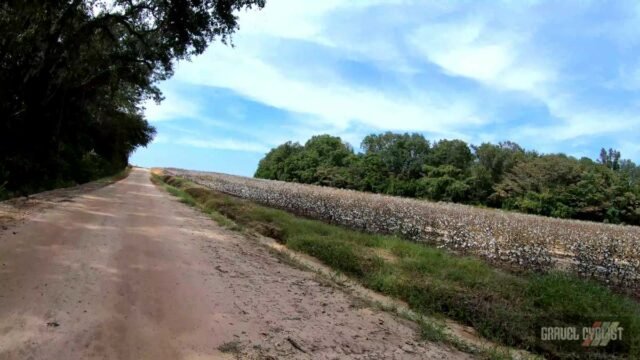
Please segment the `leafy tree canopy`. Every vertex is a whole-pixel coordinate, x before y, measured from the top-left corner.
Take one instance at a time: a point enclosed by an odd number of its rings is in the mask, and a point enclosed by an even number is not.
[[[578,159],[562,154],[541,154],[534,151],[527,151],[517,144],[507,141],[496,144],[484,143],[478,146],[468,145],[460,140],[442,140],[432,144],[420,134],[398,134],[387,132],[366,136],[361,145],[362,153],[356,153],[339,138],[327,135],[315,136],[304,145],[286,143],[270,151],[259,164],[255,177],[340,187],[372,192],[442,201],[458,202],[503,208],[522,212],[549,216],[640,225],[640,167],[631,161],[622,159],[618,150],[602,150],[597,161],[586,158]]]
[[[145,99],[161,100],[161,93],[154,84],[171,76],[175,62],[203,52],[210,41],[218,39],[226,43],[238,27],[236,11],[254,6],[262,7],[265,0],[189,0],[173,1],[149,0],[101,0],[35,1],[7,0],[0,4],[0,92],[0,181],[8,191],[25,193],[70,182],[84,181],[123,168],[134,148],[150,143],[155,131],[143,117],[141,104]]]

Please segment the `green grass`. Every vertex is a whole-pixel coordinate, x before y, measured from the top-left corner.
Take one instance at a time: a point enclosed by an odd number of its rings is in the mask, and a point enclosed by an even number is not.
[[[125,168],[112,175],[97,179],[95,181],[101,184],[106,185],[113,183],[126,178],[130,173],[132,169],[132,167],[130,166],[126,166]]]
[[[234,230],[239,230],[243,229],[227,217],[223,215],[210,206],[206,206],[195,199],[188,193],[181,189],[180,187],[187,185],[179,179],[171,184],[165,182],[162,177],[152,174],[152,182],[166,190],[170,194],[179,198],[182,203],[199,209],[208,215],[221,226]]]
[[[155,182],[163,181],[167,190],[189,205],[198,207],[212,216],[226,219],[226,226],[255,232],[274,238],[291,249],[310,255],[359,282],[364,286],[407,302],[412,310],[428,316],[445,316],[475,328],[482,336],[503,345],[516,347],[551,357],[604,357],[615,355],[633,358],[640,358],[640,305],[632,299],[616,293],[596,283],[580,279],[568,274],[556,272],[545,274],[515,274],[492,267],[480,259],[454,255],[444,250],[413,243],[393,236],[374,235],[295,216],[287,212],[263,206],[197,186],[183,179],[168,176],[156,177]],[[599,320],[621,321],[625,331],[621,341],[611,342],[606,348],[582,348],[579,342],[558,342],[542,341],[539,336],[541,327],[554,326],[570,326],[587,327]],[[436,326],[427,324],[422,327],[423,336],[431,340],[440,340],[444,334]]]

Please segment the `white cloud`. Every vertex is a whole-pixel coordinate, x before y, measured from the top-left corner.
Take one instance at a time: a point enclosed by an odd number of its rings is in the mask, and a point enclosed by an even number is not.
[[[235,124],[231,121],[218,119],[208,116],[206,110],[209,105],[204,103],[202,99],[193,98],[191,94],[187,91],[180,92],[168,86],[163,92],[165,99],[160,105],[152,101],[148,101],[143,105],[145,109],[144,112],[145,116],[151,123],[166,122],[189,119],[196,120],[204,126],[241,133],[250,134],[253,129],[248,129],[242,126]],[[176,124],[170,124],[163,127],[183,133],[188,133],[198,135],[198,131],[192,130]],[[235,108],[230,108],[230,112],[235,116],[243,116],[241,109]]]
[[[538,63],[526,51],[527,35],[514,31],[492,31],[485,26],[482,20],[474,19],[424,25],[415,31],[411,37],[411,43],[431,62],[439,66],[448,74],[465,77],[476,80],[489,86],[510,90],[516,90],[539,94],[556,78],[555,71],[549,64]]]
[[[165,99],[160,105],[151,100],[146,101],[143,105],[145,117],[151,122],[169,121],[184,118],[195,118],[199,117],[202,110],[198,104],[198,103],[170,90],[165,89],[163,92]]]
[[[623,134],[637,128],[640,123],[640,117],[635,113],[624,109],[614,112],[591,107],[587,104],[575,104],[574,100],[566,98],[562,99],[548,99],[547,104],[553,114],[560,118],[556,123],[549,125],[541,125],[531,124],[520,128],[517,132],[520,138],[533,138],[542,143],[554,142],[559,143],[570,141],[574,142],[576,138],[595,136],[602,136],[614,134]]]
[[[251,11],[241,14],[241,27],[240,34],[249,35],[269,36],[288,39],[294,39],[322,41],[320,36],[322,31],[322,17],[328,12],[339,6],[340,1],[334,0],[312,1],[286,0],[270,0],[264,8],[260,11]]]
[[[640,145],[636,142],[626,141],[617,144],[623,158],[629,158],[639,160],[640,158]]]
[[[152,142],[152,144],[163,144],[168,143],[170,142],[170,138],[167,135],[163,134],[157,134],[154,138]]]
[[[249,152],[265,153],[269,151],[269,147],[254,142],[242,141],[228,138],[218,139],[206,138],[208,139],[190,138],[185,138],[176,139],[173,143],[201,148],[224,150],[244,151]]]
[[[254,140],[241,140],[230,137],[203,137],[204,133],[187,127],[171,123],[173,124],[162,124],[163,128],[170,131],[172,135],[168,135],[166,132],[156,135],[152,143],[155,144],[174,144],[183,145],[200,148],[253,152],[264,153],[268,151],[270,146],[281,143],[265,143]]]
[[[328,45],[334,43],[325,34],[326,17],[338,11],[347,11],[360,8],[364,8],[384,4],[396,4],[406,2],[402,0],[353,0],[347,1],[339,0],[306,1],[294,0],[269,0],[264,8],[260,11],[251,11],[241,14],[241,28],[239,36],[252,35],[276,37],[286,39],[296,39],[321,43]]]
[[[445,98],[440,95],[423,91],[405,95],[386,93],[379,89],[357,87],[345,82],[341,83],[325,82],[320,77],[314,81],[296,79],[247,49],[242,48],[242,44],[238,42],[238,46],[233,49],[218,47],[189,63],[182,64],[176,76],[179,80],[191,83],[227,88],[253,100],[291,112],[310,115],[343,130],[355,121],[378,129],[415,130],[447,133],[462,125],[479,125],[484,120],[479,117],[475,103],[464,98]]]
[[[463,23],[444,23],[424,25],[416,31],[411,40],[414,45],[426,56],[428,60],[438,65],[451,74],[463,76],[483,81],[495,81],[500,74],[513,62],[512,50],[508,43],[480,43],[479,38],[482,32],[482,25],[476,21]]]
[[[289,127],[271,131],[260,128],[241,129],[228,119],[207,119],[205,103],[198,104],[185,93],[166,93],[167,100],[159,107],[148,107],[146,114],[153,121],[181,118],[195,119],[261,140],[255,151],[291,139],[303,141],[312,134],[326,132],[343,136],[356,146],[361,131],[426,131],[440,137],[513,139],[543,146],[603,135],[622,134],[628,137],[627,129],[637,128],[640,121],[632,106],[613,108],[592,103],[580,93],[580,83],[575,81],[579,69],[571,68],[572,63],[552,49],[539,35],[549,24],[536,4],[504,3],[489,7],[466,3],[464,10],[456,3],[443,6],[418,2],[408,7],[404,1],[327,1],[269,0],[264,10],[242,13],[234,49],[215,44],[204,54],[178,66],[175,80],[193,85],[203,85],[229,89],[243,97],[289,112],[298,121]],[[300,44],[303,40],[305,50],[315,46],[339,59],[374,64],[382,74],[401,84],[392,89],[370,82],[365,85],[351,80],[332,63],[323,68],[305,63],[305,53],[274,54],[282,43],[294,47]],[[549,112],[540,119],[531,119],[527,124],[508,126],[510,113],[500,113],[503,104],[520,120],[528,116],[516,112],[521,98],[526,106],[542,104]],[[182,143],[202,147],[251,148],[240,142],[205,139],[190,135]],[[382,3],[403,3],[387,12],[369,18],[369,10]],[[624,74],[629,87],[637,88],[639,72],[630,70]],[[446,83],[449,77],[465,78],[483,85],[477,88],[456,80]],[[500,117],[502,133],[497,134],[483,126],[497,122]],[[517,98],[514,103],[501,104],[508,97]],[[588,13],[588,5],[581,5],[580,13]],[[428,72],[427,81],[415,81]],[[442,70],[435,77],[432,65]],[[611,30],[603,26],[591,32]],[[589,74],[578,74],[583,78],[589,79]]]
[[[525,94],[545,105],[551,117],[553,124],[544,124],[543,119],[535,119],[531,123],[514,128],[509,135],[513,139],[536,143],[540,146],[545,147],[552,143],[561,144],[560,148],[567,148],[567,141],[574,143],[580,138],[620,133],[640,122],[636,112],[629,109],[611,109],[598,107],[580,98],[569,74],[561,74],[560,68],[564,66],[561,59],[538,53],[528,33],[510,28],[493,29],[486,27],[483,19],[475,19],[424,25],[413,34],[411,40],[427,60],[440,66],[446,73],[471,79],[491,88],[504,91],[517,91]],[[627,80],[631,83],[636,80],[632,77]]]

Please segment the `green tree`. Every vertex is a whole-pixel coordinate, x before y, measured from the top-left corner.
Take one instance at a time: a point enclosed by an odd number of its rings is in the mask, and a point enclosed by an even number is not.
[[[466,171],[470,166],[474,160],[474,156],[466,143],[461,140],[440,140],[433,145],[432,149],[427,158],[427,163],[432,166],[450,165],[459,169]]]
[[[432,145],[420,134],[396,134],[388,132],[366,136],[362,143],[362,153],[354,154],[352,149],[338,138],[327,135],[313,137],[304,146],[288,143],[272,150],[260,163],[256,176],[316,184],[439,201],[461,202],[502,208],[540,215],[617,223],[640,224],[640,168],[629,160],[622,160],[619,152],[612,150],[603,152],[603,157],[597,161],[587,158],[578,159],[562,154],[546,155],[524,149],[515,143],[507,141],[496,144],[486,143],[471,148],[462,140],[442,140]]]
[[[294,168],[292,158],[303,150],[303,147],[298,143],[294,143],[289,141],[269,151],[264,158],[260,160],[259,164],[254,176],[258,178],[270,179],[286,181],[293,181],[297,180],[294,175],[297,169]]]
[[[126,165],[129,154],[138,146],[145,146],[152,138],[155,130],[143,118],[141,104],[146,99],[161,100],[161,93],[154,84],[171,76],[175,62],[203,52],[209,42],[217,38],[225,42],[238,27],[235,12],[243,8],[264,5],[263,0],[187,0],[183,1],[133,0],[100,1],[94,0],[46,1],[42,0],[30,1],[7,0],[0,3],[0,82],[5,85],[0,88],[0,180],[11,191],[29,192],[70,181],[84,181],[87,177],[117,170]]]
[[[380,134],[373,134],[364,138],[361,145],[365,155],[365,161],[374,173],[373,178],[365,181],[371,189],[381,189],[377,191],[393,195],[414,197],[416,192],[417,180],[422,176],[422,169],[430,150],[430,143],[420,134],[396,134],[388,132]],[[381,176],[384,180],[380,181]]]
[[[548,216],[561,214],[566,215],[566,206],[571,207],[567,189],[581,179],[582,170],[577,160],[563,155],[546,155],[517,163],[505,176],[503,181],[496,186],[496,194],[506,208]]]
[[[613,170],[618,170],[620,165],[620,161],[621,153],[618,151],[611,148],[607,151],[603,147],[600,152],[599,162],[603,165]]]
[[[470,186],[463,180],[463,171],[455,166],[446,164],[435,167],[430,165],[425,166],[425,176],[418,181],[416,195],[422,197],[437,201],[461,202],[467,200],[470,190]]]
[[[381,161],[384,165],[386,172],[400,179],[416,179],[420,177],[422,169],[430,150],[430,143],[420,134],[396,134],[389,132],[377,135],[369,135],[363,139],[361,146],[365,154],[378,156]]]
[[[512,169],[517,163],[525,158],[525,151],[518,144],[508,141],[497,144],[484,143],[479,146],[472,146],[475,154],[476,160],[471,169],[471,177],[468,182],[472,185],[472,191],[471,198],[476,202],[499,206],[499,203],[494,195],[494,186],[502,181],[504,174]]]
[[[386,170],[387,168],[381,157],[376,154],[359,154],[354,160],[351,165],[350,168],[352,179],[352,188],[357,190],[378,193],[386,193],[389,186],[389,175]]]
[[[619,167],[619,171],[623,177],[628,183],[630,187],[638,187],[640,184],[640,166],[637,166],[633,161],[626,159],[620,161]]]
[[[318,135],[313,137],[305,143],[303,150],[294,156],[293,161],[295,162],[296,176],[302,183],[318,184],[329,185],[333,183],[339,183],[343,185],[347,184],[341,180],[346,180],[346,172],[339,169],[343,167],[347,167],[355,155],[351,146],[344,142],[338,137],[327,135]]]
[[[352,162],[357,160],[352,147],[339,138],[328,135],[319,135],[313,137],[302,146],[297,143],[288,142],[271,150],[260,162],[255,177],[280,180],[341,187],[350,187],[352,183],[351,178],[352,174],[349,169]]]

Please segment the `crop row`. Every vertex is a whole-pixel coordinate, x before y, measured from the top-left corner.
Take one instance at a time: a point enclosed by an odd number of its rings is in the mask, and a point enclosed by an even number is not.
[[[183,177],[214,190],[254,201],[261,204],[290,211],[296,214],[374,233],[395,234],[414,241],[430,243],[464,254],[476,255],[494,262],[528,270],[545,271],[555,267],[561,267],[575,272],[584,277],[597,279],[612,284],[637,287],[640,282],[640,228],[636,227],[549,218],[447,203],[439,203],[332,188],[234,176],[225,174],[169,169],[169,173]]]

